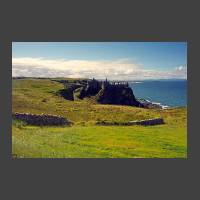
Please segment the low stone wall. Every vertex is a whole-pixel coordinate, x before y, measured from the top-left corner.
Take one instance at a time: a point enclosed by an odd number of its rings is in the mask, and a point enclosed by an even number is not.
[[[13,113],[12,116],[15,119],[24,121],[28,124],[33,125],[65,125],[70,125],[73,123],[60,116],[53,115],[49,115],[43,114],[39,115],[27,113]]]
[[[156,118],[154,119],[150,119],[137,121],[121,122],[109,122],[103,121],[95,123],[98,125],[119,125],[124,126],[139,125],[148,126],[157,125],[164,124],[164,120],[161,118]]]
[[[129,121],[128,123],[131,125],[144,125],[148,126],[149,124],[149,126],[154,125],[164,124],[164,120],[161,118],[157,118],[153,119],[150,119],[138,121]]]

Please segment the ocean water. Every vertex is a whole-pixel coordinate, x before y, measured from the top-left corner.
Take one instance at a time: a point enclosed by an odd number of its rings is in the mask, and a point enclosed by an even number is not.
[[[138,98],[148,100],[155,103],[159,103],[164,106],[174,107],[181,106],[187,106],[187,80],[157,80],[149,81],[151,80],[147,80],[143,81],[137,81],[129,82],[129,86],[131,87],[136,98]]]

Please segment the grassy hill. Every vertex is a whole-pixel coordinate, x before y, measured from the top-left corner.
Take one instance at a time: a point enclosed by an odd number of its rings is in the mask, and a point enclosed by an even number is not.
[[[39,79],[29,78],[27,79],[13,79],[12,102],[12,108],[13,112],[26,112],[36,114],[42,114],[40,113],[61,115],[74,122],[73,127],[44,127],[30,126],[18,121],[13,121],[12,145],[13,153],[20,157],[56,157],[60,158],[67,157],[110,157],[108,158],[117,157],[125,158],[130,157],[138,157],[187,158],[187,108],[179,108],[164,110],[146,109],[128,106],[106,105],[97,104],[92,98],[76,101],[69,101],[57,95],[57,91],[63,88],[63,84],[49,79]],[[102,126],[96,126],[95,123],[101,120],[123,122],[133,120],[153,118],[162,116],[167,124],[149,127],[135,126],[110,126],[106,127]]]

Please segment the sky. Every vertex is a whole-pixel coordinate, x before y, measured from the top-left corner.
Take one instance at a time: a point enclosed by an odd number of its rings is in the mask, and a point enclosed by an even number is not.
[[[12,42],[12,73],[13,77],[19,76],[30,77],[58,77],[81,78],[90,78],[103,79],[107,78],[111,80],[134,80],[157,79],[187,79],[187,42]]]

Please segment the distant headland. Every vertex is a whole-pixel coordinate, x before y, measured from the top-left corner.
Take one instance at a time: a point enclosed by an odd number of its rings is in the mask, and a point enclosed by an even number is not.
[[[71,79],[67,80],[53,79],[53,80],[64,84],[64,89],[61,90],[57,93],[59,94],[63,97],[68,100],[74,101],[75,100],[93,97],[96,101],[97,102],[102,104],[123,105],[134,106],[144,108],[162,108],[158,105],[155,105],[148,101],[140,100],[136,99],[136,98],[128,82],[124,81],[108,81],[107,78],[103,81],[104,80],[97,80],[94,78],[92,79],[74,79],[76,80]]]
[[[13,79],[49,79],[52,81],[58,82],[63,84],[64,88],[58,91],[57,92],[56,94],[61,96],[67,100],[74,101],[78,100],[82,100],[85,98],[91,98],[97,102],[98,103],[102,104],[121,105],[125,105],[138,107],[145,108],[154,108],[160,109],[164,108],[160,105],[156,103],[154,103],[144,99],[140,99],[136,98],[131,87],[130,86],[128,81],[117,80],[108,80],[106,77],[105,80],[98,80],[94,78],[91,79],[87,78],[75,78],[57,77],[53,78],[47,77],[13,77]]]

